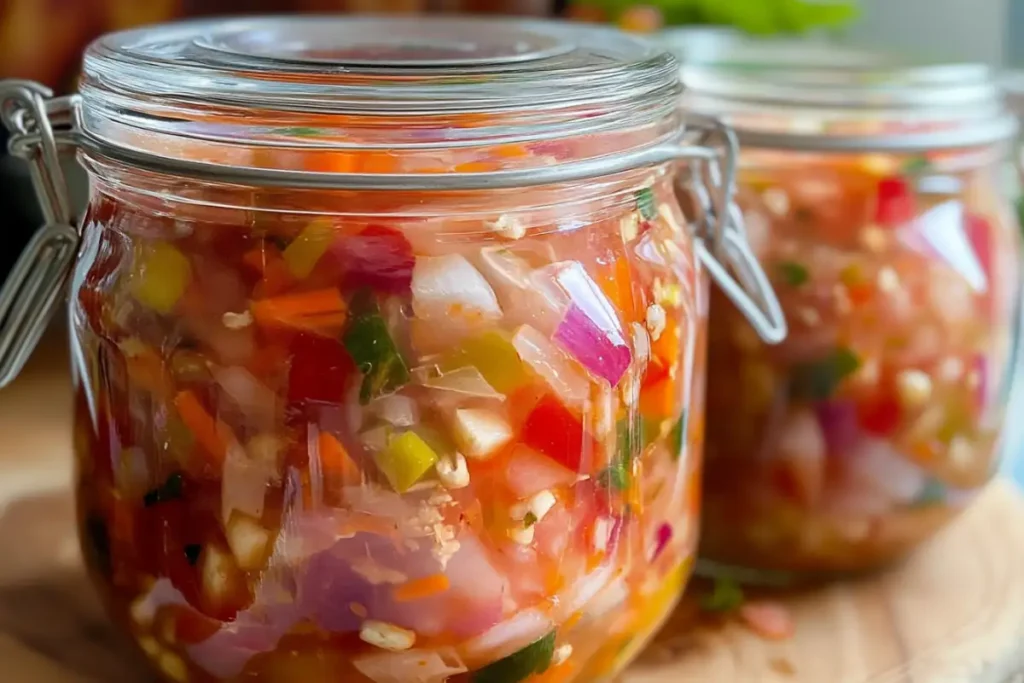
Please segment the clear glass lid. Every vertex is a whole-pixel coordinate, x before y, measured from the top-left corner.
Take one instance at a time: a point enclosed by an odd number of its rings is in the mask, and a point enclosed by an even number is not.
[[[107,147],[190,159],[232,167],[259,167],[263,158],[252,149],[289,148],[298,156],[312,152],[381,149],[408,159],[441,148],[466,148],[557,141],[588,136],[598,143],[571,151],[551,145],[546,155],[522,155],[504,168],[599,156],[665,140],[678,131],[679,70],[672,56],[654,45],[607,28],[543,21],[317,16],[196,21],[114,33],[98,40],[87,50],[82,87],[82,128],[85,138]]]
[[[689,105],[699,110],[719,114],[734,125],[742,140],[753,145],[809,148],[923,150],[991,144],[1011,137],[1016,129],[1013,117],[1009,116],[996,78],[986,65],[969,63],[938,63],[909,60],[889,54],[826,43],[744,43],[706,62],[686,64],[682,70]]]

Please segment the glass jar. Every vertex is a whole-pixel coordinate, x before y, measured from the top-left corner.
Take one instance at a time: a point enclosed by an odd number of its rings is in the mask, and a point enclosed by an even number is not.
[[[76,378],[77,495],[83,553],[112,613],[169,681],[441,683],[445,681],[596,681],[612,675],[634,655],[670,610],[690,573],[697,535],[708,271],[747,309],[769,339],[781,335],[770,291],[739,286],[757,271],[739,233],[720,220],[730,199],[733,146],[725,128],[706,121],[683,125],[678,112],[678,69],[670,55],[614,31],[537,22],[318,18],[214,21],[151,28],[104,36],[86,54],[81,96],[49,101],[31,84],[7,83],[3,106],[20,152],[34,162],[48,221],[0,297],[5,323],[0,369],[4,381],[16,371],[63,283],[78,235],[69,227],[54,158],[62,146],[78,146],[93,190],[71,279],[72,360]],[[674,165],[687,164],[699,209],[689,226],[676,202]]]
[[[783,344],[771,348],[747,332],[727,300],[711,301],[710,339],[703,552],[710,568],[754,580],[789,581],[871,570],[901,558],[954,518],[995,474],[1016,336],[1019,287],[1018,226],[1002,180],[1015,127],[986,68],[972,65],[906,65],[886,57],[816,48],[815,57],[775,59],[765,50],[684,69],[688,108],[719,114],[735,128],[741,143],[738,199],[751,245],[777,289],[791,332]]]

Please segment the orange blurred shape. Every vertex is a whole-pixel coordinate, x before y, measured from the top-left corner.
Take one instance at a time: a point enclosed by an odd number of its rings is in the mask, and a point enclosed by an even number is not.
[[[644,6],[634,6],[624,11],[620,16],[617,23],[620,29],[628,32],[637,33],[651,33],[660,29],[663,24],[663,17],[660,11],[654,7]]]

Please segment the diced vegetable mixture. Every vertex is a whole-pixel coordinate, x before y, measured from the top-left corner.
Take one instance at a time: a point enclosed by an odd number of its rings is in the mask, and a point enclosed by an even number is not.
[[[648,169],[604,182],[543,191],[466,193],[453,199],[418,192],[307,194],[301,206],[332,204],[339,210],[316,214],[254,192],[253,206],[238,208],[210,189],[181,202],[159,192],[97,178],[73,298],[80,520],[86,558],[113,607],[168,681],[291,683],[558,683],[599,680],[621,668],[670,611],[689,574],[695,549],[703,400],[706,295],[666,170]]]
[[[820,155],[747,150],[739,185],[749,236],[780,297],[790,328],[789,338],[776,348],[763,345],[750,332],[739,313],[723,298],[712,302],[705,513],[702,551],[716,561],[746,567],[806,574],[867,571],[903,556],[951,519],[993,475],[1016,331],[1018,232],[1011,206],[999,195],[998,164],[989,150],[911,158],[893,155]]]

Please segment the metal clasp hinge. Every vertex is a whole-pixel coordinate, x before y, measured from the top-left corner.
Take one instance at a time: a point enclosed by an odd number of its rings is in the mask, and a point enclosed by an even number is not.
[[[718,155],[689,160],[689,173],[682,180],[683,188],[694,200],[696,214],[696,254],[719,287],[743,314],[766,343],[777,344],[784,340],[788,331],[787,323],[779,301],[768,278],[753,252],[747,239],[742,212],[734,200],[736,189],[736,171],[739,149],[733,130],[717,119],[709,117],[688,116],[687,130],[697,135],[696,144],[720,150]]]
[[[62,295],[74,262],[79,236],[74,226],[68,191],[61,167],[59,147],[70,139],[70,133],[77,128],[78,96],[54,98],[48,88],[29,81],[0,80],[0,120],[10,132],[9,152],[29,162],[33,186],[44,217],[44,223],[34,234],[0,289],[0,388],[9,385],[22,369],[62,300]]]

